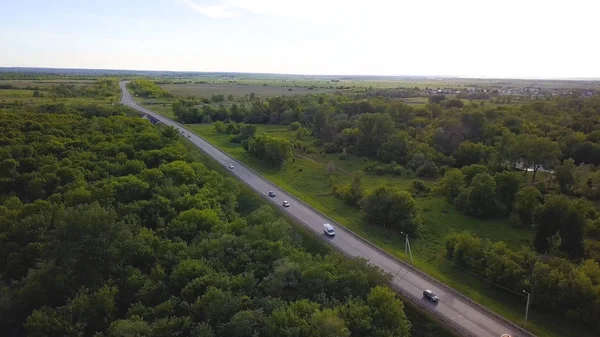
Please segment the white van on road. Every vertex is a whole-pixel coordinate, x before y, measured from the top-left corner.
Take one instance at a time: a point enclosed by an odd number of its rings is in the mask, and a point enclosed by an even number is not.
[[[326,235],[331,236],[335,236],[335,232],[333,226],[329,224],[324,224],[323,226],[323,230]]]

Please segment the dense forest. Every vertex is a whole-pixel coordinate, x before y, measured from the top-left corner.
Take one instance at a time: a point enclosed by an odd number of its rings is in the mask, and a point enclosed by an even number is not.
[[[34,112],[0,111],[0,330],[3,336],[307,336],[425,336],[423,325],[434,336],[446,335],[421,317],[411,325],[400,300],[385,284],[389,278],[363,260],[350,260],[337,254],[332,254],[299,232],[251,193],[234,181],[196,161],[181,142],[179,132],[169,127],[156,128],[143,119],[124,116],[124,107],[46,105]]]
[[[172,95],[168,92],[162,88],[158,86],[155,82],[145,79],[135,79],[130,81],[127,85],[128,89],[132,91],[134,95],[147,98],[154,98],[171,97]]]
[[[600,315],[600,214],[597,206],[600,196],[600,96],[584,97],[577,95],[558,96],[520,104],[499,105],[483,101],[467,101],[444,95],[431,95],[428,104],[417,106],[408,105],[399,100],[382,97],[359,98],[340,94],[287,97],[255,98],[246,103],[235,103],[228,107],[191,100],[180,100],[173,105],[173,112],[182,123],[214,122],[216,132],[232,134],[232,141],[241,142],[250,153],[275,167],[282,166],[292,158],[286,154],[290,145],[295,152],[321,152],[339,155],[340,160],[352,155],[364,158],[364,164],[359,172],[354,172],[351,183],[342,185],[332,181],[333,194],[363,211],[369,223],[417,234],[426,227],[415,208],[415,193],[434,193],[446,197],[448,203],[464,214],[477,218],[507,218],[516,227],[531,228],[535,237],[530,247],[508,247],[502,242],[492,243],[467,233],[458,233],[446,239],[446,255],[458,265],[499,284],[519,292],[523,289],[533,289],[538,309],[561,314],[600,331],[597,319]],[[432,191],[419,180],[414,180],[413,195],[387,187],[371,190],[361,182],[364,173],[436,180]],[[286,124],[298,141],[275,137],[257,133],[251,124]],[[271,154],[254,150],[248,145],[258,142],[271,144]],[[312,147],[301,141],[308,133],[317,139]]]

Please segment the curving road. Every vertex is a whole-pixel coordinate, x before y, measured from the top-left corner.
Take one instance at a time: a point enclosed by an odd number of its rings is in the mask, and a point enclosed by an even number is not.
[[[276,186],[255,172],[189,131],[179,124],[165,117],[140,106],[134,101],[125,87],[127,81],[121,81],[120,85],[122,90],[122,103],[127,106],[153,117],[163,123],[174,127],[181,131],[193,143],[219,163],[225,167],[234,164],[235,168],[230,172],[259,193],[265,195],[269,191],[275,191],[276,197],[269,199],[278,205],[287,199],[291,204],[290,208],[281,208],[292,216],[317,233],[323,235],[322,228],[323,223],[331,223],[336,228],[336,236],[327,241],[345,254],[355,257],[361,256],[367,258],[373,264],[394,275],[392,282],[392,286],[406,297],[435,315],[456,332],[464,336],[487,337],[499,337],[506,332],[512,336],[529,336],[530,334],[504,320],[449,288],[398,260],[362,239],[309,206]],[[424,289],[430,289],[440,297],[439,303],[434,304],[423,298],[422,293]]]

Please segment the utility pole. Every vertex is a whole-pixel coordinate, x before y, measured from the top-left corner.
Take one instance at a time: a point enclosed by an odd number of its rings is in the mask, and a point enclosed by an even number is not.
[[[535,273],[533,276],[533,281],[531,287],[530,304],[531,304],[533,300],[533,296],[535,283],[536,279],[535,281]]]
[[[525,312],[525,325],[527,324],[528,316],[528,312],[530,303],[530,299],[531,295],[530,293],[524,290],[523,289],[523,293],[526,293],[527,295],[526,314]]]
[[[412,264],[414,267],[414,261],[412,255],[411,247],[410,246],[408,234],[405,233],[401,231],[401,234],[404,234],[406,238],[405,243],[405,254],[406,254],[408,250],[408,254],[409,253]]]

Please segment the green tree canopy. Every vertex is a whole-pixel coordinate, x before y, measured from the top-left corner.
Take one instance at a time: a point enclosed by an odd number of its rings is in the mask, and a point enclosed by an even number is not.
[[[461,170],[457,169],[450,169],[446,171],[444,176],[438,183],[436,188],[436,192],[445,197],[450,201],[454,201],[458,196],[462,190],[465,186],[465,177]]]
[[[411,195],[405,191],[399,191],[391,187],[383,186],[368,192],[360,202],[361,210],[365,213],[367,221],[371,224],[396,229],[414,235],[418,234],[422,222],[415,202]]]
[[[536,250],[543,253],[549,251],[553,246],[557,233],[560,237],[560,249],[575,257],[581,257],[583,254],[583,229],[585,225],[585,218],[578,208],[575,202],[563,195],[554,195],[546,198],[544,204],[540,206],[535,215],[537,224],[534,242]]]
[[[515,196],[514,212],[518,217],[521,224],[528,225],[532,224],[534,220],[534,214],[541,202],[542,196],[538,189],[531,186],[527,186],[520,189],[518,193]]]
[[[474,177],[472,182],[469,187],[463,190],[457,199],[457,205],[467,213],[479,217],[489,217],[495,215],[498,210],[498,205],[496,197],[496,184],[493,177],[487,173],[479,173]]]
[[[255,136],[248,141],[247,148],[248,152],[258,158],[266,161],[270,165],[274,167],[282,167],[293,158],[292,145],[290,141],[284,138],[271,136],[263,133]]]

